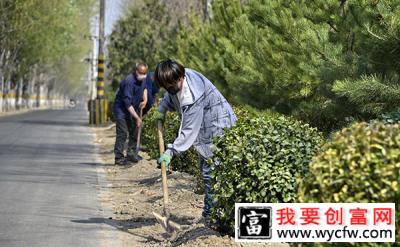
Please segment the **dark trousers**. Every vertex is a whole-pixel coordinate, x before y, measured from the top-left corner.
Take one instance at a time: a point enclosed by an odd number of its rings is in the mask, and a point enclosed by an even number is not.
[[[204,184],[204,205],[202,215],[204,217],[209,217],[211,213],[211,212],[213,197],[211,193],[211,178],[209,174],[211,168],[206,159],[200,156],[200,167],[203,178]]]
[[[115,160],[120,160],[125,158],[124,155],[124,147],[127,137],[129,136],[128,146],[127,153],[128,156],[136,154],[137,132],[136,121],[134,121],[131,116],[124,118],[117,118],[116,121],[116,139],[114,148]]]

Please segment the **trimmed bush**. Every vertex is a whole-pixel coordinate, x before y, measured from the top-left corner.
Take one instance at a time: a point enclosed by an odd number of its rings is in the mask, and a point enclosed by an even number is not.
[[[150,157],[154,159],[159,157],[159,148],[157,132],[154,116],[156,110],[153,106],[144,117],[143,119],[142,126],[142,133],[141,140],[142,144],[146,146],[147,153],[151,156]]]
[[[255,202],[296,202],[298,186],[296,176],[304,176],[308,171],[308,165],[322,143],[322,135],[314,128],[293,119],[281,116],[273,116],[266,114],[250,117],[241,118],[233,128],[227,129],[223,137],[215,141],[216,149],[213,159],[215,165],[212,170],[214,201],[212,216],[218,223],[222,230],[233,234],[234,226],[234,209],[235,203],[246,202],[250,203]]]
[[[147,147],[147,151],[151,158],[156,159],[160,156],[159,151],[158,136],[154,116],[157,109],[156,108],[152,108],[145,117],[143,122],[142,143]],[[202,185],[202,177],[199,165],[198,155],[195,149],[192,146],[189,150],[174,158],[171,164],[172,170],[184,171],[196,176],[199,185]],[[164,131],[163,133],[165,145],[174,141],[178,134],[180,123],[178,114],[174,112],[168,112],[164,126]],[[235,106],[234,109],[235,114],[240,118],[246,118],[260,114],[264,114],[249,108],[239,106]],[[202,189],[202,187],[198,189]]]
[[[387,202],[396,203],[396,212],[400,212],[400,126],[396,124],[385,124],[381,122],[374,122],[370,124],[364,123],[355,123],[350,127],[342,130],[334,135],[331,142],[325,144],[320,154],[314,158],[310,166],[310,172],[308,178],[301,183],[299,199],[303,202],[341,202],[345,203],[356,202],[363,202],[368,203],[378,202],[382,203]],[[399,218],[397,214],[396,220],[397,240],[400,238],[400,231]],[[357,246],[367,246],[367,243],[361,243]],[[377,244],[370,243],[369,246],[378,246]],[[379,246],[384,246],[381,242]],[[388,244],[386,246],[390,246],[393,244]]]

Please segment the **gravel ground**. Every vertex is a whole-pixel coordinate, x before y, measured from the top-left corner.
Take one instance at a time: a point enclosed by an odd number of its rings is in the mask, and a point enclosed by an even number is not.
[[[233,238],[229,236],[222,236],[217,232],[207,228],[203,224],[195,223],[200,219],[203,205],[203,195],[196,194],[195,181],[194,177],[186,173],[174,172],[168,176],[169,196],[169,208],[172,220],[190,229],[182,232],[175,236],[167,236],[164,230],[154,217],[152,212],[163,213],[163,201],[161,183],[161,170],[156,168],[156,161],[150,159],[146,153],[141,153],[143,160],[130,167],[119,167],[114,165],[113,147],[115,140],[115,127],[111,126],[107,128],[95,128],[96,140],[107,179],[107,185],[101,193],[101,199],[103,203],[110,203],[114,213],[109,218],[107,223],[129,234],[124,234],[125,238],[123,241],[126,246],[251,246],[253,245],[235,243]],[[256,246],[289,246],[285,244],[252,244]]]

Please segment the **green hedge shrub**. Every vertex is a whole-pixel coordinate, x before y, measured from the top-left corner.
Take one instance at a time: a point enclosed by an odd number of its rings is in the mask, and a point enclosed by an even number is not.
[[[310,172],[308,177],[301,183],[299,193],[299,199],[303,202],[342,202],[346,203],[355,202],[380,202],[382,203],[387,202],[396,203],[396,213],[400,212],[400,125],[394,124],[385,124],[381,122],[374,122],[370,124],[364,123],[356,123],[348,128],[346,128],[335,134],[331,142],[325,144],[320,154],[316,156],[310,166]],[[397,242],[400,238],[400,229],[399,218],[397,214],[396,226],[397,234]],[[361,243],[357,246],[367,246],[367,243]],[[377,246],[379,245],[370,243],[369,246]],[[384,246],[383,242],[378,246]]]
[[[260,202],[295,202],[297,198],[297,182],[295,178],[299,175],[304,176],[308,171],[308,164],[321,145],[323,140],[321,133],[307,125],[293,119],[281,116],[272,116],[267,114],[244,118],[240,118],[237,124],[232,128],[226,131],[223,137],[215,141],[216,151],[213,157],[213,162],[219,164],[212,167],[214,202],[212,216],[218,223],[221,229],[233,234],[234,224],[234,210],[235,202]]]
[[[171,164],[173,170],[188,172],[196,177],[199,193],[203,190],[203,183],[199,165],[198,156],[196,151],[192,146],[189,150],[174,158]],[[147,147],[147,152],[151,158],[156,159],[159,157],[159,148],[157,131],[154,118],[154,114],[157,109],[153,107],[145,116],[143,121],[142,142]],[[173,112],[168,112],[164,126],[164,131],[163,135],[165,144],[172,143],[178,134],[180,123],[178,114]],[[234,111],[237,116],[242,119],[253,117],[257,115],[269,114],[271,113],[262,112],[246,107],[238,106],[234,106]]]
[[[158,142],[157,131],[154,118],[154,114],[156,109],[154,107],[143,117],[142,128],[142,132],[141,141],[142,143],[146,148],[147,153],[149,154],[151,158],[155,159],[155,158],[159,157],[159,146]]]

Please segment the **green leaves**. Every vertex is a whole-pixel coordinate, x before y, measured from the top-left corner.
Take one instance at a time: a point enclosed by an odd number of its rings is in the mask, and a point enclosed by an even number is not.
[[[87,71],[87,67],[82,65],[81,60],[90,48],[90,41],[84,39],[84,35],[89,36],[89,21],[92,15],[91,9],[92,9],[93,0],[84,1],[78,0],[43,1],[37,0],[21,0],[13,1],[5,0],[0,3],[0,54],[9,52],[11,59],[5,59],[0,62],[0,69],[4,69],[3,73],[18,78],[24,78],[24,80],[33,80],[28,77],[35,73],[42,74],[56,82],[55,86],[58,92],[65,92],[82,86],[81,76]],[[54,85],[49,85],[50,88],[54,89]],[[33,68],[37,69],[34,73]]]
[[[400,210],[400,137],[400,126],[396,124],[385,124],[381,122],[374,122],[370,124],[364,123],[356,123],[348,128],[343,129],[335,134],[330,142],[326,143],[320,154],[315,157],[310,165],[310,173],[308,177],[301,182],[299,199],[303,202],[381,202],[379,203],[389,202],[396,203],[396,211]],[[396,227],[400,227],[399,223],[399,218],[397,218]]]
[[[317,130],[292,119],[274,114],[247,112],[242,110],[237,123],[233,128],[226,130],[223,137],[214,141],[217,148],[212,159],[214,164],[219,163],[212,168],[214,203],[213,216],[225,231],[233,231],[234,208],[228,209],[236,202],[294,202],[297,197],[297,185],[296,176],[304,177],[308,172],[308,164],[323,141],[321,135]]]

